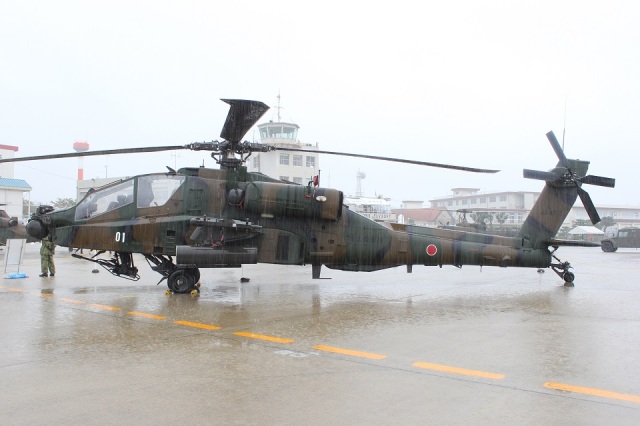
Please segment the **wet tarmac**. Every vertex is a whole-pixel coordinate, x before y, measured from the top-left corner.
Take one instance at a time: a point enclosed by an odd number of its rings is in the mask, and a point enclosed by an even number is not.
[[[324,280],[311,280],[311,267],[252,265],[238,269],[202,270],[200,296],[165,294],[166,286],[141,258],[137,262],[143,279],[135,282],[113,277],[105,270],[92,274],[95,264],[72,258],[66,250],[58,248],[55,277],[39,278],[38,244],[29,245],[21,269],[28,278],[0,279],[0,424],[283,424],[290,425],[413,424],[449,424],[534,425],[575,424],[640,425],[640,251],[629,249],[604,254],[599,248],[561,248],[558,256],[573,263],[576,287],[567,288],[551,270],[456,267],[432,268],[414,267],[411,275],[403,268],[369,273],[351,273],[322,269]]]

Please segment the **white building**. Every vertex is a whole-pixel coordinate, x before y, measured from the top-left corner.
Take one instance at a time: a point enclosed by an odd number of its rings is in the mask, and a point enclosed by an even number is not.
[[[14,163],[0,163],[0,209],[3,209],[11,217],[17,217],[21,218],[23,215],[23,201],[25,192],[29,193],[32,188],[25,180],[14,178]],[[15,152],[18,152],[18,147],[14,146],[0,144],[0,158],[6,159],[10,158],[14,158]]]
[[[600,217],[612,217],[619,227],[640,227],[640,206],[627,206],[597,205],[596,208]],[[575,215],[575,219],[580,219],[589,220],[588,215],[583,205],[578,200],[571,211]]]
[[[477,188],[452,188],[452,196],[437,198],[429,201],[432,208],[443,208],[454,211],[462,209],[477,211],[503,212],[507,214],[509,218],[503,223],[521,225],[539,196],[540,192],[531,192],[515,191],[483,193]]]
[[[253,153],[247,161],[247,169],[251,172],[259,172],[274,178],[305,185],[319,174],[319,163],[318,144],[314,145],[300,142],[297,138],[299,126],[293,123],[271,121],[258,126],[260,137],[263,144],[273,145],[277,147],[299,149],[305,152],[294,152],[272,151],[264,153]]]
[[[5,178],[0,178],[0,208],[6,212],[8,216],[21,218],[23,216],[24,192],[30,192],[32,188],[27,182],[21,179]]]
[[[504,224],[521,225],[528,215],[532,207],[538,199],[540,192],[517,191],[497,192],[482,192],[477,188],[452,188],[452,195],[429,200],[432,208],[444,208],[451,210],[467,209],[473,211],[482,211],[496,213],[506,213],[508,217]],[[640,206],[596,206],[600,217],[612,217],[619,225],[630,226],[640,226]],[[578,198],[562,226],[571,226],[575,220],[589,220],[588,214]]]
[[[348,196],[344,198],[343,203],[351,210],[374,221],[387,222],[396,222],[396,214],[392,212],[390,199],[380,197],[374,198],[358,196]]]

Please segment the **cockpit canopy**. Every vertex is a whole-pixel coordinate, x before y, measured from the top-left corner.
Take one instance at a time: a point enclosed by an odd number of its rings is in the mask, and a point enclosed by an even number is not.
[[[185,177],[178,175],[155,174],[141,176],[107,186],[90,193],[76,206],[75,220],[85,220],[131,204],[135,201],[137,208],[141,208],[164,205],[184,182]]]

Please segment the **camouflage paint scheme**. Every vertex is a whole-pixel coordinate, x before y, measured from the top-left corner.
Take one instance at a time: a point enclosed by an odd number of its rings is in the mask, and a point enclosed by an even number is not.
[[[140,253],[152,256],[176,257],[176,265],[170,268],[236,267],[244,263],[265,263],[299,265],[314,264],[314,277],[319,278],[320,265],[347,271],[371,271],[405,265],[424,265],[431,266],[454,265],[507,266],[545,268],[553,263],[549,247],[564,243],[553,239],[577,197],[576,187],[572,184],[547,183],[518,235],[512,238],[454,230],[395,224],[387,225],[372,221],[350,210],[342,204],[343,194],[333,189],[285,183],[258,173],[248,173],[243,167],[236,171],[201,168],[184,168],[173,174],[144,175],[118,182],[87,195],[95,198],[119,185],[132,188],[134,198],[126,205],[80,220],[77,210],[86,204],[86,198],[75,207],[50,212],[40,218],[57,245],[122,253]],[[181,183],[163,204],[141,207],[134,200],[141,199],[140,184],[143,178],[147,181],[180,179]],[[588,162],[571,161],[582,174],[586,173]]]
[[[154,271],[162,275],[171,291],[182,293],[196,291],[201,268],[228,268],[254,263],[297,265],[312,264],[312,278],[320,278],[321,266],[348,271],[372,271],[405,265],[409,273],[413,264],[428,266],[465,265],[551,268],[569,284],[574,278],[568,262],[561,262],[552,254],[561,245],[595,245],[582,242],[559,241],[553,238],[579,195],[593,223],[600,220],[594,205],[581,185],[585,183],[613,187],[616,180],[598,176],[586,176],[589,162],[567,159],[552,131],[546,135],[560,161],[553,170],[546,172],[524,169],[523,177],[544,180],[545,186],[517,237],[495,236],[457,230],[377,223],[351,211],[343,205],[343,193],[338,190],[314,186],[315,180],[305,186],[273,179],[259,173],[248,173],[243,164],[253,152],[292,149],[240,141],[269,107],[260,101],[222,99],[231,106],[221,133],[223,141],[197,142],[185,146],[137,148],[92,152],[92,154],[156,152],[171,149],[209,150],[221,169],[186,168],[162,174],[143,175],[111,184],[90,193],[74,207],[57,211],[49,206],[40,206],[27,226],[27,233],[37,239],[51,237],[56,244],[67,247],[98,250],[93,257],[75,256],[98,263],[116,276],[135,280],[140,278],[132,254],[141,252]],[[369,158],[484,173],[495,173],[491,170],[347,153],[336,153],[347,156]],[[0,160],[0,162],[70,157],[76,154],[54,154],[20,159]],[[109,261],[98,256],[106,250],[114,254]],[[317,151],[335,155],[332,151]]]

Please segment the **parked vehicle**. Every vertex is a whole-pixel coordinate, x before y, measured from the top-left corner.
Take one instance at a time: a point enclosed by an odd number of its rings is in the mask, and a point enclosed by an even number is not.
[[[619,248],[640,248],[640,228],[621,228],[615,237],[608,238],[601,241],[601,247],[604,252],[615,252]]]

